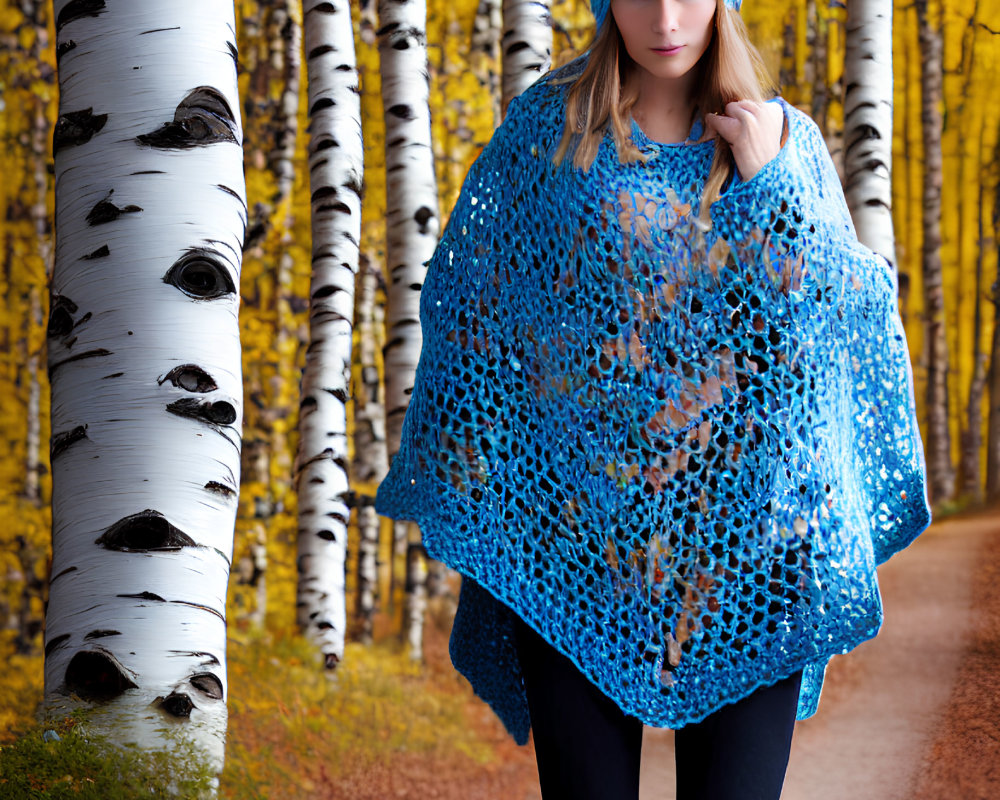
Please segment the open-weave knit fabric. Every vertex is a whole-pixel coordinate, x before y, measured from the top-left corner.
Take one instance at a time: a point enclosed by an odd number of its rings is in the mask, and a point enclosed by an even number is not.
[[[423,347],[399,451],[376,499],[381,514],[418,521],[428,552],[466,575],[451,641],[453,661],[521,743],[527,739],[529,719],[510,627],[512,609],[569,658],[624,710],[652,726],[679,727],[805,667],[798,718],[814,713],[827,660],[876,635],[882,616],[874,566],[911,542],[929,523],[922,450],[915,418],[908,353],[897,308],[894,275],[885,261],[858,243],[831,159],[813,121],[781,101],[790,133],[778,156],[747,182],[734,181],[711,208],[711,228],[698,224],[697,206],[713,153],[712,142],[657,145],[633,124],[633,139],[649,161],[621,164],[609,133],[588,173],[551,161],[562,130],[566,83],[549,77],[514,101],[505,122],[471,169],[421,290]],[[558,73],[562,79],[579,73],[579,60]]]

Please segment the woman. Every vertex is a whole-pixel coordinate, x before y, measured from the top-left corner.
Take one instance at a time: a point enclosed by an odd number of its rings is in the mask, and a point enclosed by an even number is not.
[[[913,540],[929,523],[922,451],[914,414],[910,368],[889,265],[857,242],[836,174],[815,123],[779,99],[766,102],[767,82],[732,0],[611,0],[596,0],[597,33],[591,52],[538,82],[512,103],[507,118],[471,170],[422,289],[423,350],[399,452],[378,494],[380,512],[419,522],[426,548],[465,575],[450,646],[454,662],[522,744],[532,727],[544,798],[637,798],[642,723],[676,729],[678,799],[778,798],[795,720],[814,714],[827,660],[875,635],[882,617],[874,567]]]

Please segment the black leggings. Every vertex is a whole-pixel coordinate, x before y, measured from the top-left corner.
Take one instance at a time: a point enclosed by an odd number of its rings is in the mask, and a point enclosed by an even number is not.
[[[517,617],[515,624],[515,637],[527,695],[540,782],[544,800],[634,800],[638,799],[642,728],[639,720],[625,713],[577,670],[574,664]],[[688,725],[674,732],[678,800],[778,800],[787,766],[801,679],[801,671],[772,686],[763,687],[741,700],[718,710],[701,722]]]

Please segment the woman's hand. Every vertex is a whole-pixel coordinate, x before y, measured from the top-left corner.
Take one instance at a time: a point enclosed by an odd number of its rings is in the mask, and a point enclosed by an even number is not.
[[[724,114],[706,114],[705,121],[707,127],[722,137],[731,147],[736,165],[742,180],[748,181],[765,165],[777,155],[780,149],[784,115],[779,103],[759,103],[747,100],[727,103]]]

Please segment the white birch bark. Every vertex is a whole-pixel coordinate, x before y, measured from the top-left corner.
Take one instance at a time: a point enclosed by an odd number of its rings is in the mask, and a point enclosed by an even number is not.
[[[300,442],[296,472],[299,502],[297,615],[300,627],[321,649],[326,667],[333,670],[343,657],[346,625],[345,565],[350,511],[346,404],[349,396],[352,353],[354,288],[359,256],[363,162],[360,101],[349,0],[306,0],[304,7],[305,48],[308,73],[309,132],[309,163],[312,210],[312,271],[310,291],[310,334],[303,377],[299,424]]]
[[[504,115],[511,100],[522,92],[550,69],[553,38],[552,33],[551,0],[503,0],[502,73],[502,111]]]
[[[473,25],[470,43],[470,64],[481,84],[487,88],[493,112],[493,122],[495,128],[502,119],[500,104],[501,97],[499,61],[499,43],[503,21],[501,0],[479,0]]]
[[[398,450],[402,425],[412,387],[422,342],[419,318],[419,298],[428,262],[437,243],[440,225],[431,136],[428,67],[426,44],[426,5],[424,0],[379,0],[378,46],[380,55],[386,146],[387,297],[385,363],[387,445],[390,461]],[[423,603],[416,601],[408,603],[411,658],[422,659],[422,643],[412,632],[422,630]],[[409,568],[414,559],[407,560],[407,597],[417,598],[425,575],[424,569]]]
[[[916,0],[914,4],[918,21],[921,67],[921,122],[924,163],[921,204],[922,218],[922,265],[924,298],[925,342],[927,361],[925,406],[926,412],[926,454],[929,496],[932,504],[952,499],[955,491],[955,476],[951,458],[949,399],[950,365],[946,326],[944,275],[941,253],[942,237],[940,222],[943,178],[942,140],[943,122],[940,108],[943,95],[942,39],[940,30],[931,25],[927,0]]]
[[[366,645],[373,640],[374,621],[379,595],[379,548],[381,523],[374,507],[374,496],[360,491],[360,485],[377,486],[385,476],[388,467],[386,447],[384,400],[377,367],[378,331],[383,323],[376,297],[382,279],[373,257],[360,255],[357,285],[355,315],[358,333],[360,370],[354,401],[354,458],[352,469],[358,488],[355,492],[356,521],[359,533],[357,611],[360,639]]]
[[[26,447],[25,498],[37,505],[41,504],[40,478],[43,467],[40,459],[41,445],[40,411],[41,405],[41,393],[40,368],[42,361],[41,349],[33,347],[33,331],[40,331],[45,324],[39,287],[43,286],[51,274],[52,240],[47,203],[49,187],[49,174],[47,166],[50,129],[47,107],[51,101],[43,96],[37,96],[31,133],[31,153],[35,198],[31,206],[31,213],[42,270],[29,292],[29,307],[27,344],[26,373],[29,389],[26,419]],[[32,21],[36,32],[28,57],[40,64],[39,77],[49,85],[53,84],[55,76],[47,64],[42,66],[41,50],[49,41],[47,22],[52,9],[42,0],[22,4],[26,18]]]
[[[176,0],[170,3],[133,3],[122,0],[57,0],[55,6],[61,97],[54,142],[56,173],[56,250],[48,335],[52,390],[53,564],[46,628],[45,694],[51,706],[85,704],[95,707],[92,721],[114,740],[147,748],[173,748],[169,730],[190,738],[208,763],[221,768],[226,725],[225,604],[237,500],[242,409],[241,367],[237,317],[241,247],[246,221],[233,4],[222,0]]]
[[[887,260],[894,268],[896,264],[894,229],[891,214],[891,167],[893,87],[892,80],[892,0],[850,0],[847,5],[844,112],[845,116],[844,139],[845,195],[860,241]]]

